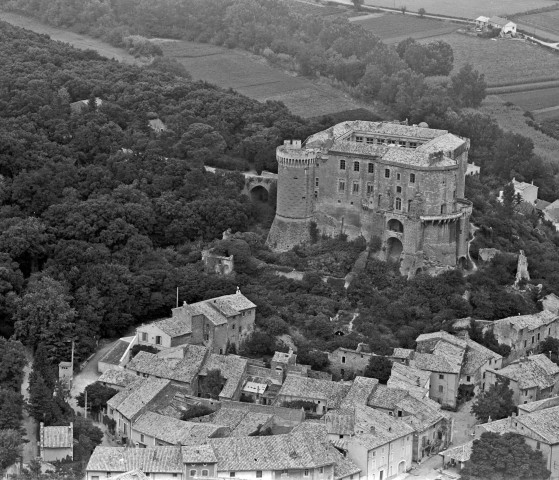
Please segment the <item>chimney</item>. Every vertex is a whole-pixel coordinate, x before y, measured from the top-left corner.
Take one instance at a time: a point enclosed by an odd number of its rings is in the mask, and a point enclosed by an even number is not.
[[[237,286],[236,293],[237,294],[241,294],[241,292],[239,286]]]
[[[370,433],[374,434],[376,433],[375,426],[371,425],[370,428]]]

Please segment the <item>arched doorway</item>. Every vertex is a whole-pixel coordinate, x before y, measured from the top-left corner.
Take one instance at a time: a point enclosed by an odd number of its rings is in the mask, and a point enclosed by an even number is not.
[[[254,201],[264,202],[264,203],[268,202],[268,191],[262,186],[258,185],[256,186],[250,190],[251,198]]]
[[[400,233],[404,233],[404,227],[402,223],[399,220],[395,219],[391,219],[388,223],[388,230]]]
[[[468,262],[466,258],[467,257],[460,257],[458,260],[458,267],[464,270],[466,270],[468,266]]]
[[[405,473],[406,469],[406,463],[405,461],[401,461],[398,465],[398,474]]]
[[[390,237],[387,242],[387,257],[389,260],[399,262],[401,254],[403,250],[403,246],[401,241],[397,238],[393,237]]]

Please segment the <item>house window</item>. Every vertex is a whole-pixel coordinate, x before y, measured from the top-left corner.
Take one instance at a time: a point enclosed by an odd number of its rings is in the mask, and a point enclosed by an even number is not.
[[[444,204],[440,206],[440,213],[442,214],[446,214],[446,204]]]
[[[345,180],[339,180],[338,189],[339,192],[341,193],[345,192]]]
[[[140,434],[140,440],[143,444],[145,440],[144,435],[145,434]]]
[[[235,324],[232,324],[232,330],[235,330]]]
[[[535,341],[535,337],[533,336],[532,336],[532,343],[533,345]]]
[[[110,415],[113,415],[114,413],[114,409],[112,408],[110,408]],[[137,373],[139,373],[138,371]]]
[[[235,472],[230,472],[229,475],[230,478],[234,478],[235,476]]]
[[[397,173],[397,179],[398,181],[401,180],[401,174],[399,173]]]
[[[344,160],[340,160],[340,170],[345,170],[346,168],[346,161]]]
[[[410,142],[409,145],[410,148],[417,148],[417,142]]]
[[[381,145],[385,144],[385,139],[379,139],[378,138],[377,143]]]
[[[142,332],[141,335],[141,340],[143,341],[147,341],[148,339],[147,334],[146,332]]]
[[[346,362],[346,357],[344,356],[342,356],[341,361],[342,364],[345,364]]]
[[[540,341],[540,333],[538,333],[537,338],[538,341]]]
[[[209,475],[209,471],[207,469],[203,469],[205,470],[202,470],[202,475],[203,477],[207,477]]]
[[[367,144],[373,144],[374,142],[374,138],[367,138],[366,141]]]
[[[541,446],[541,443],[538,441],[536,445],[536,449],[539,450],[540,450]]]
[[[411,173],[409,176],[409,183],[415,183],[416,179],[416,177],[414,173]]]
[[[324,468],[322,467],[319,468],[319,473],[322,474],[324,473]]]
[[[384,173],[384,177],[386,178],[390,178],[390,169],[385,169]]]
[[[256,478],[262,478],[262,472],[261,470],[257,470],[256,473]]]
[[[470,379],[472,378],[469,376],[467,376],[466,379],[467,383],[468,382],[472,381]]]
[[[363,141],[363,137],[361,136],[356,136],[355,139],[356,142],[362,143]]]
[[[397,414],[398,417],[402,417],[403,412],[400,410],[399,411],[398,409]]]
[[[359,172],[360,170],[360,163],[357,161],[356,160],[353,164],[353,169],[355,172]]]
[[[528,347],[527,346],[527,342],[525,339],[524,344],[524,348]]]
[[[412,204],[412,200],[408,200],[408,212],[412,211],[411,210]]]
[[[307,477],[309,476],[309,471],[310,470],[306,469],[304,471],[304,476]]]
[[[197,470],[195,469],[191,469],[189,473],[191,477],[195,477],[197,474]]]
[[[156,336],[155,338],[155,342],[157,345],[161,345],[161,336]]]
[[[367,183],[367,195],[372,195],[373,193],[373,184],[371,183]]]
[[[401,140],[398,142],[399,146],[405,147],[406,146],[406,142]]]
[[[368,164],[368,173],[374,173],[374,164],[370,162]]]
[[[439,391],[439,393],[443,393],[444,389],[444,388],[441,384],[438,389]]]
[[[380,193],[378,196],[378,205],[380,208],[382,197],[382,196]]]
[[[345,371],[342,367],[342,369],[340,369],[340,373],[343,378],[345,374]]]
[[[396,192],[399,193],[403,192],[402,191],[402,188],[399,186],[396,187]]]
[[[397,210],[401,210],[402,205],[401,198],[397,197],[395,200],[395,209]]]
[[[319,178],[315,178],[315,187],[318,187],[319,185]],[[244,313],[243,314],[244,316]]]
[[[354,181],[352,190],[353,194],[358,194],[359,192],[359,183],[358,181]]]
[[[443,374],[439,374],[439,378],[440,380],[444,380],[444,375]]]
[[[92,476],[92,478],[91,476],[92,480],[99,480],[99,476]]]

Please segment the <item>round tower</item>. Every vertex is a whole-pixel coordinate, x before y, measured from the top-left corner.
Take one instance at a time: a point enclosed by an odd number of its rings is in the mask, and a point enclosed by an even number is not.
[[[315,165],[317,154],[316,150],[302,148],[300,140],[284,141],[284,145],[277,147],[276,154],[278,166],[277,204],[275,217],[266,242],[271,248],[281,251],[289,250],[295,245],[309,241],[310,237],[309,223],[312,219],[314,210],[314,193]]]

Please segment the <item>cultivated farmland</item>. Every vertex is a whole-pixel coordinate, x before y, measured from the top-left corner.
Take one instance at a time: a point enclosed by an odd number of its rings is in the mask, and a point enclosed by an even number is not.
[[[414,16],[388,13],[384,15],[361,20],[355,19],[351,22],[358,25],[371,32],[380,38],[386,43],[396,43],[406,38],[411,37],[418,39],[430,38],[436,36],[444,35],[455,31],[459,28],[459,24]]]
[[[483,0],[470,0],[466,1],[446,0],[365,0],[365,5],[399,9],[405,5],[408,11],[417,12],[420,8],[424,8],[428,13],[473,19],[481,15],[491,16],[496,15],[506,16],[518,13],[524,12],[530,9],[536,9],[553,5],[549,0],[531,0],[529,3],[524,0],[495,0],[491,1]]]
[[[498,95],[504,100],[515,104],[525,110],[530,111],[534,110],[545,109],[559,104],[559,87],[542,89],[520,92],[516,92],[508,94],[504,94]],[[555,112],[556,117],[559,112]]]
[[[472,64],[475,68],[484,74],[489,86],[496,86],[536,82],[546,80],[559,79],[559,55],[540,47],[521,40],[505,39],[490,40],[464,34],[455,33],[439,38],[451,45],[454,51],[455,65],[454,73],[466,63]]]
[[[327,85],[318,85],[306,79],[292,76],[271,67],[260,59],[238,51],[215,46],[183,41],[170,41],[161,43],[164,54],[177,59],[189,72],[195,80],[203,80],[217,85],[223,88],[232,88],[249,97],[261,101],[273,100],[282,102],[295,114],[307,118],[321,116],[343,111],[353,110],[362,107],[342,92]]]
[[[553,42],[559,42],[559,10],[555,10],[542,13],[526,15],[522,15],[514,18],[514,21],[518,23],[518,28],[519,28],[530,34],[535,34],[535,35]]]

